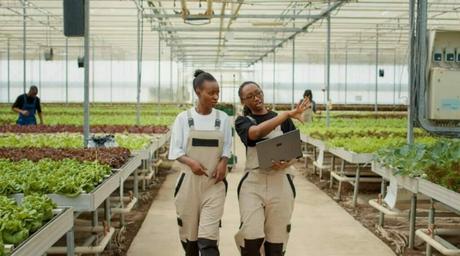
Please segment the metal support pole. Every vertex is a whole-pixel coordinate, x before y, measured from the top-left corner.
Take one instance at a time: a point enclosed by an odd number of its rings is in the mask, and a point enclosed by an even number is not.
[[[397,62],[396,55],[396,51],[395,49],[394,56],[394,61],[393,72],[394,74],[393,79],[393,105],[396,105],[396,66]]]
[[[385,198],[386,188],[386,184],[385,179],[382,178],[381,185],[381,191],[379,196],[380,196],[379,200],[383,200],[384,196]],[[385,216],[384,213],[380,212],[379,213],[379,226],[382,227],[384,226],[384,220]]]
[[[261,82],[262,90],[263,92],[264,84],[264,59],[262,59],[261,62]]]
[[[7,95],[8,97],[7,102],[10,103],[11,82],[10,79],[10,45],[10,38],[7,38]]]
[[[67,256],[71,256],[75,255],[75,246],[74,231],[74,227],[72,227],[66,234],[66,242],[67,252]]]
[[[109,198],[105,199],[104,204],[104,215],[106,223],[109,228],[112,226],[112,221],[111,223],[112,216],[110,200],[110,196]],[[109,241],[106,249],[110,250],[112,247],[112,241]]]
[[[141,22],[142,14],[140,10],[138,10],[137,25],[137,86],[136,107],[136,124],[140,126],[140,101],[141,81],[141,75],[142,71],[141,62]]]
[[[292,87],[291,104],[291,109],[295,108],[294,107],[294,103],[295,85],[295,36],[292,40]]]
[[[261,79],[260,74],[260,63],[256,63],[255,65],[254,63],[254,80],[252,81],[258,81],[260,84]]]
[[[112,105],[113,101],[113,54],[112,49],[111,47],[110,54],[110,102]]]
[[[221,71],[220,74],[220,102],[223,102],[223,76]]]
[[[98,210],[96,208],[96,210],[92,212],[92,227],[97,227],[99,222]],[[98,245],[99,241],[99,236],[96,236],[96,239],[95,241]],[[97,253],[94,255],[98,256],[101,254]]]
[[[196,102],[195,98],[196,94],[193,88],[192,89],[191,97],[192,103],[192,104],[195,108],[196,106]],[[192,71],[195,70],[196,70],[195,67],[195,65],[192,65]]]
[[[360,165],[358,164],[357,166],[356,175],[354,183],[354,190],[352,203],[353,207],[356,207],[358,199],[360,177],[361,173]]]
[[[375,112],[378,112],[378,88],[379,70],[378,66],[379,64],[379,28],[377,23],[376,28],[376,52],[375,75],[375,104],[374,108]]]
[[[93,66],[92,67],[92,101],[94,104],[95,100],[95,43],[93,39],[92,41],[93,45],[92,46],[92,56],[91,54]]]
[[[26,66],[27,52],[27,28],[26,17],[27,13],[26,10],[27,0],[24,0],[22,1],[23,5],[23,92],[26,93],[26,86],[27,80],[26,82],[27,76],[26,77],[27,70]]]
[[[415,236],[416,220],[417,200],[417,194],[414,193],[411,198],[410,220],[409,240],[409,244],[408,246],[411,250],[412,249],[414,248]]]
[[[185,76],[187,73],[187,71],[185,67],[184,62],[182,62],[182,68],[181,85],[181,92],[182,90],[181,102],[182,104],[182,101],[185,101]]]
[[[414,39],[415,25],[414,27],[415,15],[415,0],[409,0],[409,32],[409,46],[410,50],[408,64],[409,62],[408,73],[409,71],[408,92],[408,106],[407,141],[408,144],[413,144],[414,140],[413,125],[413,118],[415,113],[412,111],[414,110],[412,106],[414,97],[412,90],[414,87],[414,56],[415,50]]]
[[[433,226],[435,223],[435,201],[434,199],[430,199],[430,204],[428,220],[428,228],[433,228]],[[426,245],[426,254],[427,256],[431,256],[432,254],[432,248],[427,242]],[[434,233],[434,230],[433,231]]]
[[[158,80],[157,99],[157,103],[158,105],[157,114],[159,118],[161,114],[160,106],[161,108],[160,102],[161,84],[161,39],[160,32],[158,32]]]
[[[134,186],[133,190],[134,196],[135,198],[139,198],[139,169],[136,169],[133,173],[134,180],[133,181],[133,188]]]
[[[236,116],[236,92],[235,94],[236,88],[236,77],[234,73],[233,75],[233,84],[232,88],[233,94],[233,104],[235,116]],[[241,80],[241,66],[240,68],[240,82]],[[236,151],[232,152],[235,153],[235,152]]]
[[[276,74],[276,50],[274,50],[273,55],[273,78],[272,91],[273,95],[272,104],[272,111],[276,110],[275,109],[275,105],[276,97],[275,98],[276,92],[275,88]]]
[[[44,93],[43,95],[42,80],[42,60],[40,52],[38,54],[38,62],[39,66],[38,75],[38,86],[40,89],[42,97],[43,98]]]
[[[84,139],[83,143],[86,148],[88,144],[90,129],[89,124],[89,78],[90,64],[89,60],[90,48],[90,17],[89,19],[90,11],[89,13],[90,7],[90,1],[86,0],[84,5],[85,11],[85,26],[84,49],[84,105]]]
[[[180,72],[182,72],[179,65],[179,62],[176,62],[176,71],[177,69],[176,73],[177,77],[176,82],[177,83],[176,86],[176,94],[180,93],[179,92],[180,80],[181,75]],[[179,100],[178,95],[176,95],[176,103],[178,103],[177,101]]]
[[[66,100],[66,104],[68,104],[68,72],[68,38],[66,38],[65,41],[65,57],[66,55],[65,62],[65,71],[66,69],[65,77],[66,83],[65,81],[66,90],[65,94]]]
[[[110,198],[109,198],[104,201],[104,211],[105,219],[107,223],[107,224],[110,228],[111,224],[111,211],[110,202]]]
[[[328,14],[327,19],[327,38],[326,59],[326,96],[326,103],[325,101],[326,107],[326,127],[330,127],[330,111],[329,107],[330,95],[330,61],[331,37],[331,19],[330,14]],[[330,0],[329,2],[329,7],[330,5]]]
[[[171,96],[170,98],[171,104],[174,100],[173,83],[173,62],[172,47],[170,50],[170,94]]]
[[[123,208],[124,208],[124,203],[123,199],[124,195],[124,182],[121,182],[119,190],[120,207]],[[122,213],[120,216],[120,224],[121,228],[124,228],[125,226],[125,214]],[[136,179],[136,175],[133,175],[133,179],[135,180]]]
[[[242,69],[242,64],[240,61],[239,65],[238,74],[238,82],[241,82],[242,80],[242,72],[243,74]],[[236,83],[234,83],[233,88],[236,88]],[[232,97],[235,99],[235,96]],[[233,95],[235,95],[234,93]]]
[[[345,57],[345,76],[344,81],[345,79],[344,91],[345,89],[344,98],[344,103],[347,104],[348,85],[348,42],[346,42]]]

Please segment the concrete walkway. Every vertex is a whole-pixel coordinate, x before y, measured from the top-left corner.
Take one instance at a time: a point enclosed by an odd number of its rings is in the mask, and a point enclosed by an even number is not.
[[[369,255],[378,256],[394,255],[390,248],[365,228],[325,194],[299,174],[294,181],[297,191],[296,203],[292,221],[291,237],[288,246],[286,256],[365,256]],[[177,174],[168,176],[151,207],[147,216],[139,232],[133,242],[128,252],[128,256],[182,256],[183,252],[179,241],[173,197],[173,193]],[[242,174],[242,165],[244,161],[244,148],[238,140],[237,147],[237,152],[239,163],[236,170],[228,174],[229,188],[226,201],[224,216],[222,222],[220,247],[221,255],[226,256],[237,256],[238,252],[233,237],[239,227],[239,212],[236,189]]]

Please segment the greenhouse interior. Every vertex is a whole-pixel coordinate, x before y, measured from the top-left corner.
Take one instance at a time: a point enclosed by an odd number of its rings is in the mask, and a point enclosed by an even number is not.
[[[460,0],[312,0],[298,1],[250,0],[0,0],[0,256],[82,255],[231,256],[315,256],[460,255]]]

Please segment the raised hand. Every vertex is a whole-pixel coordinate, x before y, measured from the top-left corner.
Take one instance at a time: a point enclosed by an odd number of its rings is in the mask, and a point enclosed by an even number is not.
[[[289,112],[289,117],[295,119],[296,119],[303,123],[303,112],[307,109],[311,107],[311,102],[309,98],[305,98],[301,103],[296,106],[296,108],[290,111]]]

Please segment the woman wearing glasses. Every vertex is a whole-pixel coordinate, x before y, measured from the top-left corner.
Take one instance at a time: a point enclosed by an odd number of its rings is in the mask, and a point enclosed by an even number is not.
[[[244,115],[237,118],[235,122],[236,130],[246,148],[246,160],[245,173],[238,186],[238,196],[240,208],[241,222],[239,231],[235,237],[236,242],[242,256],[259,256],[263,244],[264,256],[279,256],[284,255],[291,227],[290,221],[294,205],[295,189],[290,171],[291,162],[273,162],[271,169],[260,169],[256,149],[256,142],[275,137],[296,129],[291,118],[297,119],[301,121],[303,112],[311,105],[307,98],[293,110],[278,114],[267,110],[264,104],[263,92],[257,83],[249,81],[243,83],[239,89],[239,95],[241,102],[244,106]]]

